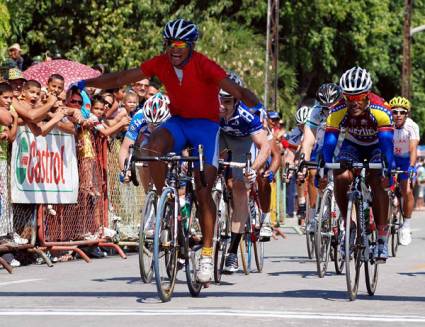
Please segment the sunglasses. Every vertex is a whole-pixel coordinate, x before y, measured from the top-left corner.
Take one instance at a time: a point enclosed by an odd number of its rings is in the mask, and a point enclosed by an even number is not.
[[[75,100],[74,99],[70,100],[71,105],[72,104],[76,104],[81,105],[83,104],[83,101],[81,100]]]
[[[407,115],[407,111],[405,110],[392,110],[392,113],[394,116],[399,115]]]
[[[348,102],[362,102],[368,97],[369,93],[370,92],[366,92],[366,93],[357,94],[355,95],[351,95],[343,94],[344,99]]]
[[[165,44],[168,49],[184,49],[189,48],[191,44],[188,42],[180,40],[167,40],[166,39]]]
[[[104,101],[105,105],[106,106],[110,108],[111,106],[112,108],[113,103],[110,103],[106,101]]]

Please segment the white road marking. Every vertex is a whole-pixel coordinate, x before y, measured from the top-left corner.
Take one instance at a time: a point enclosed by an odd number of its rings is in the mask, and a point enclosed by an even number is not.
[[[0,283],[0,287],[2,286],[6,286],[15,284],[30,283],[28,282],[40,281],[44,279],[25,279],[23,280],[12,281]]]
[[[83,309],[67,310],[59,310],[47,309],[21,310],[8,310],[6,309],[0,310],[0,316],[104,316],[197,316],[236,317],[273,318],[282,318],[298,320],[332,320],[353,321],[376,322],[390,322],[425,323],[425,316],[413,315],[380,315],[358,314],[343,313],[337,314],[333,313],[313,312],[274,311],[259,311],[255,312],[240,310],[227,310],[181,309],[164,310],[160,309],[152,310],[87,310]]]

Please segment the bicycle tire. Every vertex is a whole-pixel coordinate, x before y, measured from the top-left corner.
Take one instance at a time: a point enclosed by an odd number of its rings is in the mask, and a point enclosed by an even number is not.
[[[214,191],[213,198],[216,204],[217,211],[217,215],[215,233],[214,256],[214,282],[218,285],[221,281],[221,279],[225,262],[226,253],[229,245],[230,211],[229,205],[223,198],[222,192]]]
[[[322,197],[320,209],[319,214],[317,220],[315,236],[315,253],[317,268],[318,276],[322,279],[325,275],[327,270],[330,254],[331,245],[332,229],[332,218],[331,213],[332,197],[332,193],[330,190],[326,190]]]
[[[378,281],[378,277],[379,265],[375,262],[369,258],[366,258],[365,263],[365,276],[367,291],[370,296],[373,296],[375,293]],[[376,229],[370,233],[368,237],[369,237],[369,245],[377,246],[376,245],[377,237],[377,233]]]
[[[392,218],[393,219],[392,223],[391,232],[391,244],[392,256],[395,257],[397,256],[398,249],[400,242],[400,228],[403,224],[403,217],[402,213],[400,209],[398,209],[395,214]]]
[[[341,246],[342,238],[344,231],[342,227],[341,217],[339,217],[337,223],[338,225],[336,229],[336,235],[334,235],[334,238],[333,243],[334,241],[333,249],[333,259],[334,263],[335,271],[337,275],[341,275],[344,271],[345,261],[344,261],[340,251],[341,251]]]
[[[264,243],[266,242],[261,242],[257,240],[257,241],[253,243],[254,254],[256,266],[257,268],[257,272],[260,273],[262,272],[264,265],[264,256],[265,248]]]
[[[192,207],[191,214],[188,226],[188,230],[183,230],[185,237],[185,271],[186,279],[189,291],[192,297],[198,297],[201,291],[203,284],[198,281],[197,274],[197,267],[198,267],[201,254],[202,246],[200,242],[197,244],[191,244],[191,230],[197,230],[196,218],[198,213],[196,204],[193,202]]]
[[[179,200],[174,195],[174,190],[170,188],[165,188],[158,203],[154,237],[154,266],[155,278],[158,294],[162,302],[167,302],[171,300],[175,286],[177,271],[177,262],[178,252],[177,235],[174,235],[174,227],[177,222],[174,211],[176,206],[174,202]]]
[[[305,233],[306,237],[306,241],[308,258],[312,260],[315,255],[314,236],[315,235],[307,231]]]
[[[352,302],[356,299],[358,291],[360,273],[361,261],[361,256],[360,249],[361,249],[359,227],[360,224],[357,223],[354,243],[350,245],[350,238],[351,228],[356,225],[351,226],[351,221],[357,221],[357,219],[351,219],[352,215],[357,215],[359,212],[359,206],[358,202],[359,200],[355,198],[352,192],[348,203],[347,216],[345,226],[345,270],[347,290],[349,298]]]
[[[155,191],[150,191],[146,196],[144,208],[139,229],[139,265],[141,278],[144,283],[151,283],[153,276],[153,242],[152,235],[150,238],[146,238],[146,233],[147,227],[150,231],[153,227],[153,223],[156,218],[156,212],[157,196]]]
[[[241,257],[242,267],[243,271],[245,275],[248,275],[250,272],[248,265],[248,254],[249,256],[248,247],[248,243],[250,240],[248,241],[247,238],[250,238],[249,233],[248,236],[245,232],[245,234],[243,234],[239,245]]]

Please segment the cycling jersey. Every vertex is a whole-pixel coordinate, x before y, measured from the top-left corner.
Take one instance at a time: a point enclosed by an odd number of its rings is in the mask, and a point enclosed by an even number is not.
[[[141,109],[136,112],[130,123],[127,131],[125,135],[128,138],[135,143],[139,134],[143,134],[147,137],[149,137],[151,133],[148,128],[148,124],[144,117],[143,110]]]
[[[316,144],[317,144],[319,148],[323,145],[324,137],[326,126],[326,122],[329,112],[329,108],[328,110],[324,109],[323,108],[319,103],[316,103],[312,108],[310,115],[306,123],[306,126],[310,128],[315,134],[316,138]]]
[[[262,129],[263,131],[263,126],[258,115],[255,114],[256,111],[254,109],[254,114],[250,112],[250,108],[241,102],[235,110],[231,118],[227,120],[223,118],[220,121],[221,131],[227,135],[238,137],[243,137],[258,134]]]
[[[340,100],[331,111],[327,119],[326,131],[335,131],[339,132],[344,127],[346,131],[346,139],[356,144],[366,146],[378,143],[378,131],[393,130],[393,124],[392,115],[389,107],[384,100],[375,94],[371,93],[369,96],[369,103],[368,107],[363,114],[357,117],[349,117],[347,110],[348,109],[344,99]]]
[[[395,157],[402,158],[410,158],[410,151],[409,147],[410,143],[410,140],[420,140],[419,128],[417,124],[413,120],[408,117],[405,122],[401,128],[395,128],[394,133],[394,153]]]
[[[350,117],[347,111],[347,107],[344,99],[340,100],[328,116],[323,149],[324,158],[326,162],[332,162],[334,153],[337,143],[340,130],[345,128],[345,139],[342,145],[338,159],[352,158],[354,161],[366,159],[376,161],[382,152],[388,166],[393,167],[394,162],[393,149],[393,135],[392,116],[388,106],[383,99],[372,93],[369,93],[369,104],[364,113],[357,117]]]
[[[170,99],[170,111],[173,116],[179,116],[185,118],[193,118],[206,119],[219,122],[219,101],[218,97],[219,91],[219,83],[226,78],[227,74],[220,66],[200,53],[193,51],[191,58],[183,68],[183,76],[180,82],[167,54],[163,54],[155,57],[141,64],[141,70],[146,77],[157,76],[165,86],[168,95]]]

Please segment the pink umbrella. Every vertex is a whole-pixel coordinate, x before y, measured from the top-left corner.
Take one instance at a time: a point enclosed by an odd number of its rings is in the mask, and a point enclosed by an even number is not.
[[[65,80],[65,90],[68,90],[69,85],[80,80],[85,79],[93,78],[99,76],[100,72],[80,63],[72,61],[60,59],[55,60],[47,61],[32,66],[23,72],[24,77],[28,80],[32,79],[36,80],[46,87],[48,79],[52,74],[59,74],[63,76]]]

